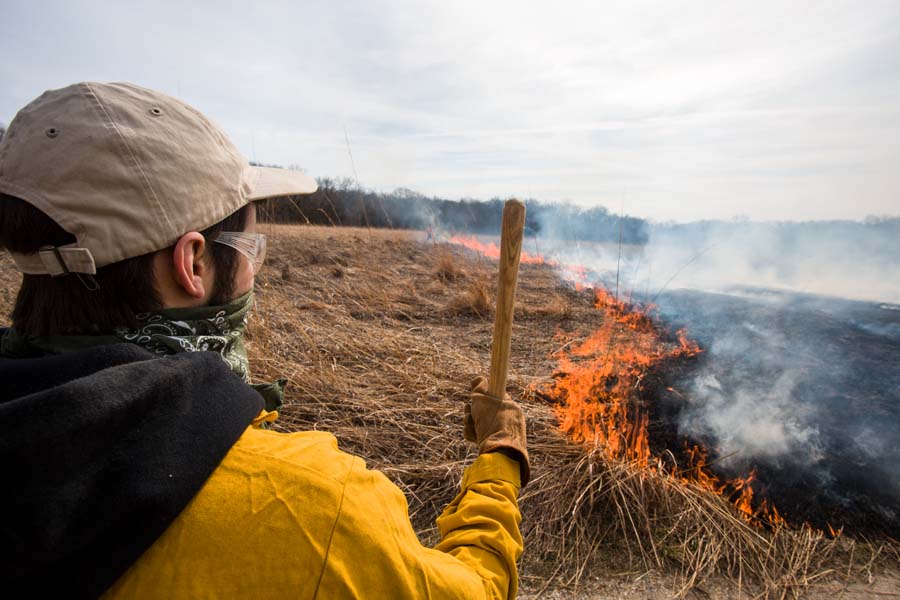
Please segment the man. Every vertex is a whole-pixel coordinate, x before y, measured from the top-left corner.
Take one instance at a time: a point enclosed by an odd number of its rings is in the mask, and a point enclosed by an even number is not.
[[[405,497],[382,473],[367,470],[361,459],[338,451],[334,436],[320,431],[280,434],[261,426],[277,417],[283,382],[251,385],[241,337],[252,302],[253,278],[265,258],[265,237],[255,232],[255,200],[314,192],[316,183],[302,173],[251,167],[214,123],[181,101],[134,85],[83,83],[45,93],[17,113],[0,145],[0,244],[10,252],[23,279],[12,315],[13,326],[0,337],[0,455],[8,489],[0,497],[4,518],[0,533],[0,576],[5,596],[115,597],[504,598],[517,594],[516,561],[522,550],[516,495],[529,476],[524,418],[514,401],[486,397],[483,379],[475,384],[466,416],[465,436],[478,444],[479,456],[465,472],[459,493],[436,520],[442,539],[435,549],[421,547],[410,525]]]

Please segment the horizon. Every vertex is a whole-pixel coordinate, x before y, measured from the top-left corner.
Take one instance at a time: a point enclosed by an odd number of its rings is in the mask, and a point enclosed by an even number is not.
[[[394,195],[412,193],[417,199],[459,202],[476,202],[485,203],[517,199],[527,204],[533,202],[546,206],[572,206],[583,210],[604,209],[612,215],[624,218],[638,218],[653,226],[665,226],[716,223],[731,225],[766,225],[789,224],[846,224],[875,225],[881,223],[900,223],[900,212],[889,214],[869,214],[857,219],[838,218],[778,219],[753,219],[745,215],[735,215],[729,218],[706,218],[687,221],[671,220],[662,221],[649,217],[642,217],[628,213],[618,214],[607,205],[603,204],[580,205],[569,201],[547,200],[539,198],[521,198],[510,196],[495,196],[488,198],[464,197],[448,198],[426,194],[414,189],[399,187],[388,190],[369,188],[353,180],[359,192],[389,196]],[[324,175],[314,176],[320,184],[322,180],[337,181],[339,177]],[[273,166],[283,168],[278,165],[264,165],[259,166]]]
[[[50,0],[37,4],[15,4],[7,8],[8,27],[1,39],[0,122],[9,124],[17,110],[44,91],[80,81],[131,81],[182,98],[222,126],[248,160],[300,166],[314,176],[358,177],[376,189],[407,188],[442,198],[530,197],[588,207],[597,205],[658,222],[747,219],[755,221],[859,220],[900,212],[900,4],[884,0],[861,4],[847,1],[671,6],[648,2],[593,7],[565,1],[552,9],[515,3],[357,2],[344,5],[272,3],[259,13],[224,9],[215,3],[109,6],[96,0],[73,3]],[[142,23],[138,34],[121,23]],[[99,43],[84,45],[86,33]]]

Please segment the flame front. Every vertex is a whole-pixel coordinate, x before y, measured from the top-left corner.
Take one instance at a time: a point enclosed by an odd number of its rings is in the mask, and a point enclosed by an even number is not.
[[[562,428],[573,439],[601,450],[608,458],[628,460],[640,467],[649,467],[651,460],[648,431],[649,416],[635,401],[636,391],[648,369],[659,362],[675,357],[699,353],[700,349],[681,334],[678,346],[662,344],[652,322],[645,311],[631,310],[624,302],[617,300],[603,289],[596,289],[596,307],[604,316],[602,324],[581,343],[559,354],[559,363],[553,382],[545,392],[557,401],[556,412]]]
[[[702,351],[683,329],[676,332],[674,342],[665,342],[649,314],[652,308],[632,305],[617,299],[604,289],[597,287],[595,307],[603,314],[602,324],[581,343],[561,353],[553,383],[544,392],[556,400],[556,412],[563,430],[574,440],[601,451],[609,459],[627,461],[637,468],[662,468],[663,460],[651,452],[648,432],[649,416],[639,402],[639,387],[650,368],[665,361],[698,355]],[[743,518],[752,523],[782,526],[785,522],[774,507],[765,500],[754,504],[755,470],[745,477],[723,481],[711,471],[705,447],[695,445],[685,450],[686,466],[672,470],[671,476],[682,484],[691,485],[722,495],[731,502]]]
[[[498,244],[491,242],[488,243],[482,242],[473,236],[454,235],[449,238],[450,243],[457,244],[478,252],[489,258],[496,259],[500,259],[500,249]],[[520,263],[525,264],[547,264],[551,266],[557,266],[556,262],[546,260],[542,254],[530,254],[523,249],[521,253]]]
[[[563,349],[557,352],[558,364],[552,383],[539,391],[554,401],[554,409],[562,430],[573,440],[599,451],[608,459],[626,461],[638,469],[663,469],[663,460],[651,452],[649,434],[649,414],[638,398],[640,387],[650,368],[663,362],[697,355],[702,351],[683,329],[675,332],[675,341],[665,341],[650,315],[654,307],[633,305],[615,297],[602,287],[595,287],[595,307],[601,314],[601,325],[584,340],[573,345],[558,334]],[[764,500],[754,505],[753,483],[756,479],[755,470],[745,477],[722,481],[711,469],[706,448],[694,445],[685,449],[686,465],[672,468],[670,474],[675,481],[719,494],[728,500],[744,519],[757,525],[784,526],[785,522],[773,505]],[[560,265],[539,255],[529,255],[523,252],[521,262],[555,266],[580,290],[587,287],[587,270],[579,265]],[[498,258],[500,253],[497,244],[486,244],[473,237],[453,236],[450,241],[480,252],[488,257]]]

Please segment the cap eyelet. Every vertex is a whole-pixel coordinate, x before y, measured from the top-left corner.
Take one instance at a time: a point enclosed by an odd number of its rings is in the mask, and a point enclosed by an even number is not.
[[[157,117],[162,116],[163,112],[162,111],[159,107],[155,106],[152,106],[149,111],[151,115]]]
[[[55,138],[59,135],[60,131],[58,128],[52,127],[47,129],[45,133],[48,138]]]

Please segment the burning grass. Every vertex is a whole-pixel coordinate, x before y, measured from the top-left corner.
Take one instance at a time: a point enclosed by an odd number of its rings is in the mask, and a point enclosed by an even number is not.
[[[561,285],[552,268],[536,260],[522,265],[513,338],[510,391],[522,400],[528,423],[534,477],[520,498],[526,549],[521,568],[524,593],[544,597],[553,589],[569,586],[594,588],[596,596],[619,597],[619,585],[663,582],[641,595],[681,595],[713,585],[720,597],[734,597],[737,591],[780,597],[818,590],[839,591],[849,581],[861,585],[900,556],[893,544],[833,539],[807,527],[757,526],[742,517],[732,501],[699,482],[691,472],[706,473],[698,459],[673,471],[676,460],[644,448],[640,424],[643,407],[628,394],[647,371],[646,359],[624,357],[622,348],[639,348],[659,362],[683,360],[695,350],[686,339],[660,342],[649,320],[600,302],[592,290],[578,292]],[[270,258],[257,283],[257,303],[246,342],[257,381],[288,377],[290,386],[277,427],[284,431],[320,429],[335,433],[342,448],[364,457],[371,468],[381,469],[402,488],[409,501],[411,519],[424,544],[437,541],[434,518],[455,493],[463,470],[475,455],[462,436],[462,405],[471,376],[488,371],[492,322],[482,313],[452,309],[461,297],[470,306],[472,285],[481,285],[479,308],[491,308],[496,264],[458,246],[421,244],[424,234],[325,228],[270,226]],[[594,384],[611,398],[627,398],[620,406],[580,407],[581,414],[616,426],[579,432],[576,419],[567,424],[562,391],[572,384],[564,374],[603,358],[605,348],[613,366],[600,368],[608,377]],[[0,303],[8,312],[18,279],[4,257]],[[466,276],[449,278],[438,275],[449,265]]]
[[[840,543],[809,527],[790,529],[771,506],[752,503],[752,476],[722,483],[708,468],[704,449],[694,446],[684,454],[690,459],[680,468],[674,452],[652,453],[649,436],[649,413],[640,398],[641,381],[655,365],[697,355],[701,350],[680,331],[672,343],[665,343],[646,312],[617,300],[602,289],[596,291],[596,309],[604,316],[599,326],[578,342],[566,344],[551,382],[533,387],[532,391],[550,401],[561,430],[587,450],[578,463],[553,487],[577,491],[567,503],[546,503],[542,526],[556,522],[561,530],[546,538],[558,540],[552,553],[561,565],[582,564],[575,574],[578,578],[610,539],[616,540],[631,569],[676,572],[677,594],[682,595],[716,572],[763,594],[796,595],[831,572],[827,567],[839,554]]]

